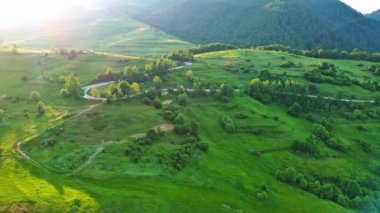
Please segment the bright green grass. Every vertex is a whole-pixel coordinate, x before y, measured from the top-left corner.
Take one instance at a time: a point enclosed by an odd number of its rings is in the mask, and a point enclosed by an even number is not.
[[[327,62],[335,64],[338,68],[346,72],[352,79],[357,79],[361,82],[368,78],[379,81],[379,77],[375,76],[372,73],[362,70],[369,66],[376,63],[361,61],[340,60],[318,59],[277,52],[252,50],[235,50],[231,51],[225,51],[209,53],[198,55],[198,63],[190,68],[193,72],[196,79],[200,78],[207,81],[212,81],[222,83],[227,82],[237,87],[246,84],[253,78],[258,76],[252,72],[247,74],[243,73],[233,73],[225,70],[225,65],[237,65],[237,67],[244,66],[255,65],[252,69],[258,71],[267,70],[274,74],[281,75],[285,72],[290,79],[301,81],[312,84],[303,79],[304,70],[308,70],[313,68],[313,66],[322,62]],[[328,84],[316,84],[320,87],[321,93],[334,96],[339,93],[342,93],[349,96],[353,96],[363,98],[369,98],[380,94],[380,92],[371,92],[360,87],[356,86],[345,87]],[[185,85],[189,85],[185,77],[185,71],[179,72],[173,74],[169,82],[180,82]],[[297,64],[302,64],[303,68],[281,68],[280,65],[289,60]]]

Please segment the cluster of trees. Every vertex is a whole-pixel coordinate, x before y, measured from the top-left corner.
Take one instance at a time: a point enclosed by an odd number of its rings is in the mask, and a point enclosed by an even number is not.
[[[352,117],[352,112],[358,109],[363,110],[365,114],[371,114],[371,117],[379,115],[371,103],[361,103],[338,101],[341,99],[355,99],[355,97],[350,97],[340,93],[336,95],[335,99],[331,100],[319,97],[319,88],[315,85],[305,85],[299,82],[285,79],[275,80],[265,80],[258,78],[256,78],[251,80],[249,87],[246,92],[247,94],[265,104],[274,103],[278,103],[284,105],[289,108],[288,113],[293,116],[299,116],[306,113],[320,111],[318,112],[336,111],[340,112],[348,118]]]
[[[240,49],[239,48],[239,47],[233,45],[221,43],[213,43],[211,44],[198,46],[198,47],[190,49],[190,52],[195,55],[204,53],[213,52],[228,50]]]
[[[170,53],[165,56],[165,58],[175,61],[182,62],[189,62],[194,61],[194,57],[193,53],[189,50],[178,50],[180,51],[175,51]]]
[[[291,61],[286,61],[288,62],[285,62],[279,66],[282,68],[289,68],[296,67],[296,64],[295,63]]]
[[[77,57],[78,53],[76,50],[70,50],[70,51],[64,48],[60,48],[57,52],[57,54],[64,56],[66,56],[69,60],[73,60]]]
[[[153,76],[157,76],[155,75],[161,76],[168,73],[170,68],[172,67],[172,63],[168,60],[164,59],[158,59],[154,61],[145,65],[145,70],[148,75]]]
[[[75,74],[70,74],[70,75],[64,78],[64,80],[65,84],[63,89],[61,91],[61,95],[64,97],[80,97],[81,91],[81,84],[79,78],[74,75]]]
[[[235,132],[237,128],[235,123],[231,117],[224,115],[223,115],[220,120],[222,126],[225,131],[231,133]]]
[[[29,100],[37,104],[36,105],[38,115],[42,116],[45,115],[46,111],[46,108],[44,102],[41,101],[41,96],[39,92],[37,91],[33,91],[30,93],[30,97]],[[26,110],[24,110],[24,114],[26,118],[29,117],[29,112]]]
[[[372,81],[371,79],[367,79],[365,82],[361,82],[355,79],[352,79],[343,72],[342,71],[338,71],[334,64],[324,62],[320,64],[315,68],[304,73],[304,78],[309,81],[311,82],[318,83],[328,83],[341,86],[350,86],[353,84],[361,87],[370,91],[376,91],[380,90],[380,86],[378,82],[376,81]]]
[[[117,78],[117,76],[114,71],[111,67],[107,67],[104,72],[105,73],[99,73],[96,77],[96,82],[100,82],[115,81]]]
[[[246,65],[238,65],[232,64],[228,64],[226,65],[225,65],[224,69],[229,72],[236,73],[241,73],[248,74],[252,72],[256,74],[257,72],[257,70],[253,68],[256,67],[252,64]]]
[[[111,85],[109,86],[105,95],[106,99],[107,99],[107,103],[113,103],[111,102],[116,101],[120,98],[122,98],[129,97],[135,95],[140,95],[141,93],[141,86],[140,84],[136,82],[132,82],[132,84],[125,80],[120,80],[117,85]],[[95,97],[100,94],[98,90],[94,89],[89,92]]]
[[[357,60],[364,60],[369,61],[380,62],[380,54],[376,53],[371,54],[367,52],[356,49],[350,52],[345,51],[329,50],[325,50],[322,48],[318,48],[310,50],[306,50],[292,49],[292,48],[281,45],[266,45],[268,46],[263,46],[257,47],[257,49],[264,50],[277,51],[286,52],[299,55],[316,58],[334,59]]]
[[[309,174],[304,174],[291,167],[279,169],[276,173],[276,178],[281,181],[295,186],[316,195],[322,199],[330,200],[342,206],[347,207],[355,208],[357,209],[363,207],[364,205],[368,206],[373,199],[370,195],[370,191],[363,185],[371,185],[376,184],[378,189],[378,184],[375,180],[371,180],[364,183],[358,181],[354,179],[346,179],[338,177],[331,178],[317,177],[313,176]],[[371,188],[373,190],[377,189]]]
[[[317,158],[324,157],[321,151],[320,146],[321,141],[325,145],[330,148],[336,150],[340,152],[346,152],[347,148],[343,145],[341,143],[333,134],[334,124],[330,121],[323,119],[321,124],[314,124],[313,126],[312,135],[308,137],[305,141],[296,140],[292,143],[291,148],[294,151],[299,152],[313,156]]]

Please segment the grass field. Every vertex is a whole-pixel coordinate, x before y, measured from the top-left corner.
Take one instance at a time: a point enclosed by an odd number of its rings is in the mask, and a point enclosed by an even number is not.
[[[57,50],[61,48],[80,50],[93,50],[99,52],[109,52],[127,55],[138,56],[161,56],[172,51],[180,49],[187,49],[193,47],[193,44],[180,40],[146,24],[133,20],[126,15],[122,15],[117,18],[109,14],[96,14],[88,18],[81,18],[69,24],[64,21],[61,23],[47,26],[46,29],[42,29],[42,33],[30,33],[24,30],[17,31],[9,36],[19,39],[5,40],[7,42],[13,43],[19,46],[29,48],[47,50]],[[54,25],[59,25],[60,27],[55,29]]]
[[[74,115],[94,103],[79,99],[64,99],[58,94],[63,85],[49,79],[74,73],[79,77],[83,85],[89,84],[108,66],[119,72],[126,66],[143,66],[148,59],[130,58],[121,59],[114,55],[104,55],[84,54],[71,61],[53,53],[46,57],[41,53],[24,50],[15,56],[10,49],[3,49],[0,53],[0,75],[0,94],[21,99],[13,101],[0,101],[0,109],[4,109],[4,116],[0,122],[0,147],[3,151],[0,160],[0,212],[20,212],[24,210],[32,212],[121,212],[127,210],[131,212],[350,212],[354,211],[277,180],[275,176],[276,171],[283,166],[292,167],[309,174],[330,177],[378,178],[369,168],[369,163],[379,160],[380,139],[380,127],[378,118],[359,121],[349,121],[337,115],[314,113],[313,117],[322,118],[327,116],[335,122],[334,134],[350,150],[342,154],[321,143],[321,149],[333,156],[321,159],[296,154],[289,149],[295,139],[303,140],[311,134],[313,123],[301,117],[297,118],[289,115],[286,108],[273,104],[265,105],[242,93],[238,94],[227,103],[223,103],[211,97],[192,98],[186,107],[179,106],[179,112],[200,124],[200,139],[210,147],[207,153],[196,152],[184,169],[178,170],[156,161],[159,153],[168,156],[179,147],[183,136],[170,132],[147,148],[138,163],[133,163],[124,153],[132,143],[130,137],[145,132],[149,129],[167,123],[162,117],[162,110],[141,104],[138,98],[102,105],[91,111],[70,119],[64,115]],[[352,77],[362,81],[366,76],[379,79],[362,70],[371,62],[313,59],[288,54],[251,50],[237,50],[198,55],[193,66],[170,74],[164,80],[164,87],[180,85],[191,86],[185,76],[186,70],[191,69],[195,78],[218,82],[228,82],[237,87],[242,87],[258,74],[253,71],[268,70],[275,75],[286,73],[292,79],[303,81],[303,71],[322,61],[333,63]],[[335,95],[340,92],[360,98],[369,98],[377,94],[358,87],[341,87],[328,84],[320,84],[321,93],[328,95]],[[219,122],[223,114],[234,118],[237,126],[247,126],[262,130],[262,134],[242,133],[226,133]],[[47,107],[47,115],[42,117],[37,116],[35,104],[27,100],[32,90],[38,90]],[[24,138],[35,135],[21,147],[44,168],[39,168],[22,158],[15,152],[13,145]],[[155,55],[179,46],[171,46],[166,49],[160,44],[156,46],[143,44],[152,48],[140,53],[141,47],[129,50],[141,55]],[[359,138],[372,143],[373,154],[364,153],[354,139]],[[237,67],[254,65],[251,73],[225,71],[227,63]],[[96,150],[104,145],[102,150],[88,165],[73,175],[66,175],[85,163]],[[281,63],[288,60],[303,64],[303,68],[280,68]],[[263,201],[256,196],[265,184],[269,197]],[[45,147],[42,143],[53,140],[57,142],[53,147]],[[170,95],[160,98],[176,101],[176,96]],[[366,126],[366,131],[358,131],[358,125]],[[236,119],[239,114],[247,115],[247,119]],[[115,47],[130,41],[122,39]],[[30,113],[29,119],[24,117],[25,109]],[[261,152],[260,156],[252,155],[253,150]],[[148,34],[146,40],[158,38]],[[28,81],[20,80],[26,74]],[[117,52],[125,54],[129,51],[122,50]]]

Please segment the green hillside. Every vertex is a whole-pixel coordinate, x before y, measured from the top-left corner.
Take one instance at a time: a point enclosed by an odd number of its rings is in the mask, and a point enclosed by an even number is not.
[[[0,41],[15,44],[20,47],[48,50],[59,50],[60,48],[80,50],[92,50],[100,52],[110,52],[129,55],[140,56],[160,56],[175,50],[191,48],[192,44],[178,39],[163,32],[153,27],[130,18],[131,10],[126,5],[121,8],[113,8],[100,11],[73,11],[73,18],[64,18],[54,22],[30,29],[20,28],[0,32]]]
[[[369,19],[337,0],[278,0],[261,0],[253,1],[249,0],[237,1],[215,0],[187,0],[171,5],[152,14],[146,15],[143,20],[167,32],[183,39],[197,43],[223,42],[245,47],[270,44],[280,44],[303,49],[311,49],[320,46],[327,49],[351,50],[355,48],[371,51],[378,51],[380,46],[378,36],[380,32],[380,22]]]
[[[1,118],[0,123],[0,212],[253,212],[350,212],[361,211],[374,212],[378,207],[380,134],[378,102],[373,103],[380,90],[378,73],[372,69],[379,64],[365,61],[316,59],[285,53],[250,49],[213,52],[196,55],[192,66],[170,72],[159,67],[173,67],[176,62],[167,58],[155,62],[149,58],[138,58],[108,54],[80,53],[74,59],[55,53],[3,47],[0,53],[1,60],[0,97]],[[85,86],[102,79],[129,80],[127,95],[140,94],[123,100],[121,86],[116,84],[97,88],[102,96],[109,97],[107,103],[88,101],[79,97],[62,97],[60,90],[68,85],[71,72]],[[182,88],[194,88],[185,95],[179,89],[161,97],[159,90],[163,88]],[[359,103],[338,101],[345,98],[372,101]],[[270,88],[297,90],[296,96]],[[44,102],[46,112],[40,113],[36,99]],[[335,99],[311,98],[306,94],[314,94]],[[262,91],[256,92],[255,82],[261,82]],[[163,128],[164,133],[148,131],[158,127]],[[133,82],[139,82],[140,91],[135,89]],[[286,87],[276,87],[277,82],[283,82]],[[31,91],[38,91],[39,96],[31,95]],[[205,88],[216,89],[207,93]],[[136,66],[137,71],[127,68]]]
[[[379,10],[377,11],[376,11],[372,13],[367,15],[367,17],[380,21],[380,10]]]

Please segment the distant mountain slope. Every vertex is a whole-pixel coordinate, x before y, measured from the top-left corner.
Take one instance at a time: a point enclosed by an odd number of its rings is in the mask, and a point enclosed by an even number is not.
[[[371,18],[372,19],[380,21],[380,10],[378,10],[372,13],[367,15],[367,17]]]
[[[144,21],[183,39],[198,43],[222,42],[229,43],[245,47],[277,43],[299,48],[314,48],[318,46],[322,46],[327,49],[335,49],[350,50],[357,48],[372,51],[380,51],[380,22],[369,19],[346,5],[337,0],[241,0],[237,1],[221,0],[185,0],[145,17]]]
[[[71,16],[62,18],[36,26],[28,27],[22,27],[4,30],[0,30],[0,42],[11,43],[24,47],[38,49],[45,49],[49,50],[62,48],[73,49],[92,49],[96,51],[101,51],[138,56],[152,56],[163,55],[175,50],[182,49],[188,49],[195,45],[180,40],[147,24],[135,20],[130,18],[128,15],[135,11],[135,8],[124,4],[119,7],[110,4],[109,8],[98,10],[90,11],[82,9],[74,10],[70,10]]]

